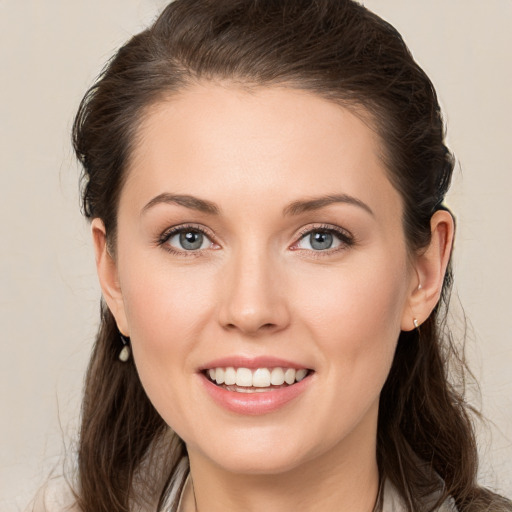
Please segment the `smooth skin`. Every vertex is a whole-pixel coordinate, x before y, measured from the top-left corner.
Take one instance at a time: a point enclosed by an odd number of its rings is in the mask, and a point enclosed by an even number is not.
[[[308,92],[282,87],[244,89],[232,83],[204,83],[194,86],[151,107],[143,121],[120,198],[116,247],[108,249],[103,221],[94,218],[92,228],[99,277],[103,293],[122,333],[131,337],[133,356],[143,385],[156,410],[187,444],[198,511],[334,511],[367,512],[373,509],[378,489],[376,438],[379,395],[389,371],[400,331],[414,329],[413,319],[424,322],[438,301],[452,244],[453,218],[445,211],[436,212],[431,220],[432,244],[417,255],[409,250],[402,230],[402,199],[391,183],[380,155],[381,141],[369,125],[348,110]],[[222,408],[205,393],[198,368],[212,360],[235,355],[280,357],[314,370],[304,392],[274,413],[244,416]],[[195,509],[191,485],[183,503],[186,511]]]

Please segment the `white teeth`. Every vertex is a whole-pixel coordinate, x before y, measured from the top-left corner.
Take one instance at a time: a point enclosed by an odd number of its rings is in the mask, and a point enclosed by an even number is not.
[[[283,385],[285,381],[284,374],[284,372],[282,368],[277,367],[277,368],[272,369],[271,376],[271,384],[274,385]]]
[[[305,369],[301,369],[296,371],[295,378],[296,381],[299,382],[304,379],[307,374],[307,370]]]
[[[251,387],[252,385],[252,373],[250,369],[244,368],[238,368],[236,371],[236,385],[238,386],[247,387]]]
[[[295,381],[295,377],[296,373],[295,369],[290,368],[286,370],[284,374],[285,382],[290,385],[294,383]]]
[[[236,370],[232,367],[228,367],[225,371],[224,378],[224,384],[229,385],[234,385],[236,382],[236,374],[237,374]]]
[[[270,388],[270,386],[281,386],[285,384],[291,385],[304,379],[308,373],[308,369],[300,369],[275,367],[271,369],[267,368],[260,368],[253,370],[246,368],[239,368],[229,367],[225,368],[220,367],[209,369],[206,372],[210,379],[219,385],[223,384],[227,386],[236,386],[240,388]]]
[[[266,368],[262,368],[256,370],[252,375],[252,387],[269,387],[271,383],[271,378],[270,371]]]
[[[222,368],[217,368],[215,371],[215,380],[218,385],[223,384],[225,380],[225,370]]]

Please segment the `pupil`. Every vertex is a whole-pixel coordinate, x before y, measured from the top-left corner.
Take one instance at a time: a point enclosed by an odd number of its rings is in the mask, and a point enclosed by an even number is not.
[[[313,249],[323,250],[328,249],[332,246],[333,240],[333,234],[326,232],[317,232],[310,236],[310,242]]]
[[[200,248],[202,244],[203,240],[203,236],[201,233],[188,231],[190,232],[182,233],[180,235],[180,243],[184,249],[191,250],[195,250]]]

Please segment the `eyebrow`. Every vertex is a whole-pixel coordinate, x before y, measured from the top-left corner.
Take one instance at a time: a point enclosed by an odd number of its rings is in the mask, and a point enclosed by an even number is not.
[[[373,216],[374,214],[370,207],[362,201],[352,196],[345,194],[334,194],[310,199],[294,201],[287,206],[283,211],[283,216],[292,216],[299,215],[306,212],[318,210],[333,204],[340,203],[354,205],[364,210]],[[142,214],[158,204],[174,204],[178,205],[212,215],[219,215],[220,209],[215,203],[189,195],[162,193],[149,201],[143,208],[141,214]]]
[[[212,202],[189,195],[185,195],[166,193],[162,193],[149,201],[143,208],[141,214],[146,212],[153,207],[159,204],[174,204],[205,213],[213,215],[218,215],[220,212],[219,208]]]
[[[283,213],[285,216],[290,215],[298,215],[306,212],[318,210],[332,204],[341,203],[353,205],[361,208],[374,217],[374,213],[368,205],[362,201],[352,196],[345,194],[336,194],[334,195],[330,195],[304,200],[294,201],[284,209]]]

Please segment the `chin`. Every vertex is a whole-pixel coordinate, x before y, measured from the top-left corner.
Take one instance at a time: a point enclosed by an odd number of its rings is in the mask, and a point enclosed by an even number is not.
[[[299,467],[303,461],[301,457],[296,453],[290,456],[287,454],[275,453],[257,457],[237,456],[225,457],[220,460],[214,461],[226,471],[232,473],[248,475],[277,475],[287,473]]]
[[[199,446],[188,446],[189,455],[199,454],[200,458],[207,458],[214,465],[230,473],[250,475],[276,475],[290,472],[324,453],[328,452],[330,448],[324,445],[314,446],[302,437],[288,436],[280,430],[279,435],[265,436],[260,432],[254,432],[230,436],[226,439],[210,439],[210,444]]]

